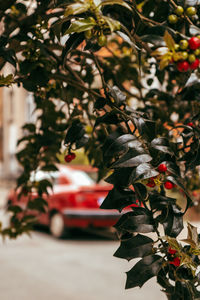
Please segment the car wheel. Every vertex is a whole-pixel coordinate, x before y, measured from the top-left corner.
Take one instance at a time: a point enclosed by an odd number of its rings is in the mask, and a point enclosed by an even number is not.
[[[54,237],[59,238],[63,238],[66,234],[66,230],[64,222],[64,219],[62,214],[58,212],[57,212],[53,214],[50,219],[50,232]]]

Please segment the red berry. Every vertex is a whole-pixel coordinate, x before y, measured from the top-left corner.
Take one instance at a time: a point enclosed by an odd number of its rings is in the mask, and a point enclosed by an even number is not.
[[[177,63],[177,68],[179,72],[185,72],[189,70],[190,64],[186,61],[181,61]]]
[[[200,47],[200,39],[197,37],[191,37],[189,40],[189,48],[193,50],[195,50]]]
[[[175,186],[174,185],[172,182],[168,181],[167,181],[164,183],[164,187],[167,189],[171,189]]]
[[[179,257],[175,257],[172,262],[171,260],[169,263],[174,265],[176,267],[180,266],[180,258]]]
[[[187,123],[187,126],[193,127],[195,125],[191,122]]]
[[[200,63],[199,59],[197,57],[196,60],[192,63],[190,65],[190,69],[194,70],[198,68]]]
[[[69,163],[70,162],[72,161],[72,155],[70,154],[66,155],[64,158],[65,162]]]
[[[71,158],[73,161],[76,157],[76,154],[75,153],[71,153]]]
[[[163,173],[167,171],[167,166],[164,164],[160,164],[158,167],[158,171],[161,173]]]
[[[169,254],[173,255],[178,251],[174,249],[173,249],[170,247],[169,246],[168,252]]]
[[[156,185],[153,179],[151,177],[146,185],[147,186],[152,188],[156,186]]]

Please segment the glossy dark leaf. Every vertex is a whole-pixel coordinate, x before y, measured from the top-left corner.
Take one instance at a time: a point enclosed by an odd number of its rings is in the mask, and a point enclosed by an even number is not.
[[[160,173],[154,169],[149,163],[141,163],[141,164],[137,166],[135,170],[134,170],[132,175],[133,181],[135,181],[145,179],[151,178],[156,176]]]
[[[143,235],[137,234],[137,235],[129,239],[122,241],[120,246],[117,250],[114,255],[116,257],[127,259],[128,261],[134,258],[147,256],[148,255],[152,254],[153,241],[152,239],[148,237]]]
[[[20,213],[23,211],[21,207],[17,205],[9,205],[7,209],[7,211],[12,212],[15,214]]]
[[[74,143],[75,142],[84,136],[85,132],[83,125],[79,120],[74,120],[74,121],[70,127],[68,128],[67,133],[65,137],[64,143],[66,144],[70,143]]]
[[[131,141],[136,141],[136,140],[135,136],[130,134],[126,134],[114,139],[113,139],[112,143],[107,148],[105,152],[104,153],[104,157],[109,156],[113,157],[116,154],[121,151],[127,151],[130,143],[130,147],[132,145]],[[141,145],[141,143],[139,141],[138,143],[136,142],[135,145]]]
[[[142,287],[144,283],[150,279],[151,278],[157,275],[161,267],[162,261],[162,257],[161,257],[157,255],[150,255],[148,256],[147,256],[142,259],[137,263],[135,265],[128,273],[127,271],[127,276],[126,289],[137,287],[137,286]]]
[[[105,106],[107,102],[106,98],[102,97],[98,97],[100,98],[97,98],[94,104],[94,108],[97,109],[101,109]]]
[[[122,93],[122,91],[116,86],[111,87],[113,88],[109,88],[109,95],[114,99],[116,103],[120,105],[121,104],[126,100],[126,95]]]
[[[118,168],[120,169],[115,169],[113,173],[110,176],[105,179],[105,181],[116,186],[120,186],[121,188],[126,187],[128,187],[131,183],[131,175],[133,171],[132,168]]]
[[[118,229],[116,230],[123,231],[133,232],[146,233],[153,232],[154,230],[154,222],[153,220],[146,209],[144,208],[139,207],[135,207],[134,210],[134,211],[126,213],[127,214],[122,215],[122,216],[119,220],[115,226]]]
[[[137,127],[140,134],[141,135],[145,137],[146,139],[151,141],[155,136],[155,132],[156,126],[155,128],[156,123],[152,121],[143,119],[144,118],[138,118],[140,119],[135,119],[135,121],[136,127]]]
[[[152,148],[159,151],[170,154],[170,155],[174,155],[174,153],[169,146],[169,143],[167,139],[165,138],[156,138],[152,140],[151,145]]]
[[[87,134],[85,134],[78,140],[77,138],[76,145],[76,149],[78,149],[84,147],[88,142],[89,138]]]
[[[146,188],[143,184],[139,183],[135,183],[133,184],[138,200],[141,201],[139,202],[144,201],[147,199],[148,193]]]
[[[168,216],[166,220],[163,224],[164,230],[165,230],[165,234],[171,237],[177,237],[180,232],[182,231],[183,227],[183,212],[182,214],[178,208],[174,205],[172,205],[168,212]]]
[[[176,281],[175,290],[175,294],[178,300],[179,299],[186,300],[190,299],[194,299],[193,296],[192,289],[191,291],[190,283],[186,281],[187,282]]]
[[[48,205],[46,201],[41,197],[36,197],[38,198],[35,198],[28,202],[28,206],[27,204],[28,209],[33,210],[34,210],[44,213],[46,212],[47,205]]]
[[[97,118],[95,123],[95,127],[102,123],[107,124],[117,124],[121,122],[121,121],[120,117],[114,112],[112,111],[108,113],[106,113],[106,114],[102,116]]]
[[[70,35],[69,39],[68,37],[66,44],[65,42],[65,47],[63,48],[62,55],[62,59],[63,61],[65,57],[71,49],[75,49],[83,42],[84,38],[84,33],[75,33],[71,35]]]
[[[168,278],[167,277],[168,269],[167,265],[165,268],[161,268],[157,275],[157,280],[158,284],[159,284],[164,288],[165,288],[166,293],[167,292],[174,292],[174,288],[170,283]]]
[[[150,204],[152,209],[160,210],[164,209],[168,206],[176,203],[176,199],[174,198],[169,197],[162,195],[159,193],[155,191],[150,193],[149,194],[149,198]]]
[[[160,47],[164,46],[165,47],[166,45],[164,41],[163,36],[156,35],[150,34],[146,35],[145,35],[140,38],[145,42],[151,43],[152,44],[158,47],[158,46]]]
[[[119,162],[119,161],[114,164],[113,163],[113,168],[118,168],[118,167],[122,168],[127,167],[133,167],[138,166],[138,165],[143,163],[144,162],[149,162],[153,159],[152,158],[150,155],[146,154],[142,154],[140,155],[139,155],[133,158],[131,158],[128,160],[121,162]]]
[[[121,189],[114,187],[108,194],[101,205],[100,208],[105,209],[117,209],[120,211],[127,206],[132,204],[136,203],[136,196],[133,190],[132,190],[128,188]]]
[[[181,188],[181,189],[185,194],[187,202],[186,206],[185,211],[191,206],[192,206],[193,201],[192,200],[190,196],[187,192],[183,184],[177,177],[173,176],[167,176],[166,179],[167,180],[171,181],[173,183],[179,187]]]
[[[142,163],[149,162],[153,159],[152,158],[150,155],[146,154],[144,149],[141,147],[139,147],[135,149],[129,149],[127,153],[126,153],[118,160],[112,165],[113,168],[124,167],[133,167],[137,166]]]

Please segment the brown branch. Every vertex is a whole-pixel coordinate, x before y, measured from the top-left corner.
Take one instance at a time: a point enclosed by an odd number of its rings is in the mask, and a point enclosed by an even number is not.
[[[80,82],[78,82],[69,78],[70,77],[66,74],[61,74],[62,73],[58,74],[53,74],[51,75],[51,79],[60,80],[69,84],[76,88],[78,88],[78,89],[88,93],[89,94],[90,94],[95,97],[101,97],[101,94],[98,93],[93,90],[86,87]]]

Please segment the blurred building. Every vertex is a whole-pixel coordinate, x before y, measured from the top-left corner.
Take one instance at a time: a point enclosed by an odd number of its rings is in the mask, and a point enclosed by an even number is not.
[[[27,122],[31,122],[34,117],[32,113],[34,109],[34,105],[33,100],[31,94],[29,94],[22,88],[20,88],[15,85],[8,88],[6,87],[0,88],[0,178],[4,178],[7,179],[16,177],[20,170],[15,156],[17,149],[17,141],[23,134],[22,126]]]

